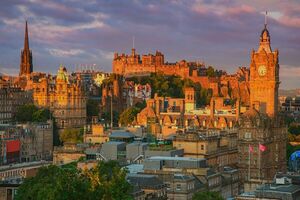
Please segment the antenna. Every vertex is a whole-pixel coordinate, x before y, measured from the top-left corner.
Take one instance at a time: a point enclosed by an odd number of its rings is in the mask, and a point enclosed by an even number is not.
[[[133,45],[133,50],[135,47],[135,39],[134,35],[132,39]]]
[[[267,25],[267,10],[265,13],[265,28]]]

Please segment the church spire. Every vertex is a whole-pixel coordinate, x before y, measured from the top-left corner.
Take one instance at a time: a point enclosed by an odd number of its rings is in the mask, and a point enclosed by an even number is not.
[[[20,72],[20,76],[25,75],[30,75],[33,70],[32,59],[32,53],[30,49],[29,48],[29,44],[28,29],[28,25],[26,20],[25,29],[24,44],[24,48],[21,52]]]
[[[24,46],[24,51],[29,50],[29,46],[28,31],[28,26],[27,21],[26,19],[25,31]]]

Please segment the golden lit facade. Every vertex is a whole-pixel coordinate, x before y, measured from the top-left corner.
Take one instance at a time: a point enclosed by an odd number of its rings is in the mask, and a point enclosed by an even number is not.
[[[86,96],[82,87],[80,79],[74,77],[68,76],[66,68],[61,66],[56,77],[51,77],[41,78],[37,83],[33,83],[33,96],[35,105],[42,107],[48,107],[52,112],[56,122],[58,129],[71,128],[80,128],[84,126],[86,122]]]
[[[246,192],[251,190],[256,187],[257,183],[261,183],[261,181],[272,181],[276,173],[281,172],[286,172],[286,155],[287,129],[283,120],[278,112],[278,98],[279,76],[279,65],[278,50],[272,51],[270,44],[270,35],[266,23],[260,37],[260,44],[258,50],[251,53],[250,76],[250,109],[239,118],[238,145],[238,152],[239,156],[238,161],[238,166],[240,173],[241,180],[244,184],[244,188]]]
[[[279,53],[277,49],[273,52],[270,45],[270,35],[265,24],[265,26],[260,37],[260,44],[258,50],[256,51],[253,50],[251,54],[250,75],[250,105],[253,105],[259,102],[260,112],[265,113],[270,116],[275,116],[278,110],[278,99],[279,77],[279,63],[278,57]]]

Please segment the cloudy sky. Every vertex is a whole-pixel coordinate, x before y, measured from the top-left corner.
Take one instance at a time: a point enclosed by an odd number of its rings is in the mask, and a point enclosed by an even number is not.
[[[132,46],[132,38],[135,37],[135,47],[140,54],[154,53],[157,49],[165,53],[165,61],[174,62],[183,59],[194,61],[203,61],[208,65],[212,65],[219,69],[235,72],[238,66],[249,66],[251,49],[258,49],[259,36],[264,24],[264,11],[269,10],[268,26],[271,36],[272,49],[279,48],[280,58],[281,88],[293,88],[300,87],[300,1],[292,0],[184,0],[91,0],[84,1],[80,0],[57,0],[53,1],[41,0],[0,0],[0,73],[19,74],[20,51],[23,46],[25,20],[28,19],[29,27],[30,47],[33,53],[34,70],[55,73],[61,63],[69,69],[75,70],[76,66],[95,65],[100,69],[110,72],[113,52],[119,52],[129,53]]]

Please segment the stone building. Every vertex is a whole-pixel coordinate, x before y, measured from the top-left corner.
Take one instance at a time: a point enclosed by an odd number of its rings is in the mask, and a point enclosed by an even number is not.
[[[79,144],[71,143],[64,143],[64,146],[56,147],[54,147],[53,156],[53,163],[54,165],[67,164],[76,161],[81,158],[86,158],[86,154],[84,152],[86,148],[86,146],[80,146]]]
[[[128,55],[115,53],[113,61],[113,73],[117,74],[126,75],[135,75],[148,74],[152,73],[161,72],[167,75],[176,75],[180,76],[184,78],[197,79],[203,86],[207,88],[209,84],[209,78],[205,75],[207,75],[206,70],[203,63],[195,62],[188,62],[184,60],[175,63],[171,63],[165,62],[164,56],[160,51],[156,51],[155,55],[151,54],[141,56],[137,54],[135,49],[133,47],[131,54],[132,55]]]
[[[266,23],[260,37],[260,42],[258,50],[251,53],[250,76],[250,102],[251,106],[249,110],[240,117],[239,121],[238,144],[238,154],[239,152],[238,166],[240,171],[240,175],[243,179],[245,191],[253,190],[258,183],[271,181],[276,173],[277,172],[286,172],[286,153],[287,129],[278,111],[278,98],[279,76],[278,50],[272,52],[270,44],[270,36]]]
[[[141,103],[151,98],[151,86],[148,84],[143,85],[139,84],[136,84],[132,81],[126,81],[122,75],[112,74],[110,78],[106,79],[103,84],[102,91],[102,100],[100,109],[101,113],[110,113],[111,109],[115,112],[119,113],[119,114],[127,108],[133,106],[138,103]],[[112,108],[111,106],[112,103]]]
[[[20,139],[22,131],[22,129],[18,128],[15,127],[17,126],[7,124],[3,125],[4,124],[0,125],[0,165],[4,165],[14,163],[20,162]]]
[[[205,158],[207,161],[207,165],[217,170],[221,170],[226,166],[230,166],[235,167],[238,161],[237,140],[237,130],[235,129],[221,131],[216,129],[208,129],[210,130],[194,131],[189,131],[177,133],[173,141],[173,146],[179,149],[184,149],[184,157]]]
[[[168,199],[167,194],[167,187],[156,175],[136,174],[129,174],[126,178],[127,180],[133,187],[143,191],[144,193],[144,198],[142,199],[155,199],[166,200]]]
[[[201,158],[181,157],[154,156],[144,160],[144,171],[139,173],[147,174],[156,175],[167,185],[167,191],[168,199],[174,199],[187,200],[192,199],[194,193],[208,190],[213,191],[220,192],[223,197],[226,198],[233,197],[238,194],[238,184],[239,180],[238,175],[238,170],[232,168],[226,167],[224,169],[220,174],[220,172],[216,172],[207,166],[206,159]]]
[[[238,164],[241,176],[244,177],[244,181],[249,182],[253,179],[262,180],[266,180],[271,181],[276,173],[277,172],[286,172],[286,150],[287,134],[287,130],[282,121],[278,119],[273,119],[265,114],[258,112],[255,108],[251,108],[251,109],[242,115],[240,119],[240,124],[238,136]],[[259,145],[263,145],[266,149],[265,151],[260,151]]]
[[[204,128],[220,128],[222,129],[235,127],[241,111],[240,107],[240,103],[237,99],[235,105],[226,105],[224,97],[213,97],[209,105],[203,108],[197,108],[196,105],[195,91],[194,88],[185,88],[185,98],[180,98],[160,97],[154,94],[154,98],[147,100],[147,105],[137,116],[137,124],[142,125],[149,128],[149,132],[153,132],[153,123],[161,127],[161,131],[157,131],[159,132],[157,137],[167,138],[170,134],[174,134],[178,128],[193,128],[197,127]]]
[[[9,86],[0,88],[0,124],[10,123],[12,122],[14,117],[17,112],[18,108],[23,105],[26,104],[32,103],[32,92],[30,91],[25,91],[18,87],[14,87]]]
[[[286,97],[284,101],[281,105],[281,111],[282,111],[289,114],[296,114],[294,115],[300,114],[300,95],[298,95],[294,97]]]
[[[38,123],[26,124],[21,125],[23,130],[20,140],[21,142],[21,153],[20,158],[21,162],[30,162],[40,160],[50,160],[52,159],[53,147],[53,125],[51,120],[47,121],[49,122],[42,123]]]
[[[102,87],[102,100],[100,109],[101,113],[111,113],[112,108],[114,112],[118,112],[119,113],[123,111],[126,107],[126,99],[124,95],[123,97],[123,84],[124,84],[122,76],[118,75],[112,75],[110,80],[104,83]]]
[[[33,94],[34,104],[39,107],[45,107],[49,108],[52,113],[56,121],[57,126],[59,129],[70,128],[83,128],[86,122],[86,96],[81,84],[81,80],[76,77],[69,76],[65,67],[60,66],[56,77],[49,76],[42,78],[33,83]]]
[[[112,64],[113,66],[113,73],[121,75],[128,77],[133,76],[143,76],[148,75],[151,73],[162,73],[166,75],[175,75],[179,76],[183,78],[187,78],[197,83],[200,83],[203,88],[210,89],[215,96],[220,96],[220,95],[225,97],[229,96],[234,99],[239,98],[244,105],[249,105],[249,70],[244,67],[239,68],[235,74],[231,75],[227,75],[227,73],[221,70],[220,71],[216,70],[215,73],[215,77],[208,76],[207,69],[204,65],[204,63],[196,62],[190,62],[183,60],[175,63],[171,63],[165,62],[164,56],[160,51],[156,51],[155,55],[151,54],[141,56],[137,54],[135,49],[132,49],[131,55],[128,55],[115,53]]]
[[[52,160],[53,144],[53,129],[52,120],[47,122],[22,124],[12,125],[7,124],[0,126],[0,165],[13,163],[24,162],[28,162],[44,160]]]
[[[104,126],[102,124],[98,124],[94,123],[95,124],[87,125],[84,128],[84,133],[83,140],[85,143],[98,144],[102,144],[108,141],[109,139],[109,134],[108,132],[104,130]]]

